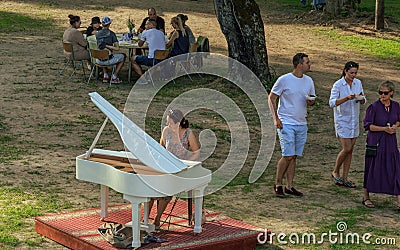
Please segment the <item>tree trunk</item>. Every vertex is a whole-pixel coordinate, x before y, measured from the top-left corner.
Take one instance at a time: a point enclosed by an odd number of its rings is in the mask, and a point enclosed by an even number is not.
[[[376,0],[375,17],[375,29],[378,30],[383,29],[384,27],[384,0]]]
[[[334,16],[344,15],[348,15],[356,10],[356,2],[358,2],[358,0],[326,0],[326,4],[325,11],[330,14]]]
[[[263,22],[261,18],[259,6],[257,4],[254,0],[216,0],[215,2],[218,20],[222,31],[228,43],[228,47],[229,57],[237,60],[248,67],[261,81],[265,86],[271,79],[271,75],[269,69]]]

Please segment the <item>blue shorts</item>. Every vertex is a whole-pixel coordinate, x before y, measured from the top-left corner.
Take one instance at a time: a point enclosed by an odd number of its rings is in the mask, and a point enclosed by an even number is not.
[[[154,60],[153,58],[148,58],[148,56],[142,56],[138,55],[134,57],[134,60],[137,64],[141,65],[152,66],[157,64],[158,62],[158,60]]]
[[[307,129],[308,131],[307,125],[295,125],[283,124],[283,125],[282,129],[277,129],[278,134],[281,147],[282,155],[283,156],[302,156],[303,150],[306,142],[307,136]]]

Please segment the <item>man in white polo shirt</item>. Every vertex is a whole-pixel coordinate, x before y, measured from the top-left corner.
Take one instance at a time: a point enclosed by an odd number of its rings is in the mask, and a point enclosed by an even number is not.
[[[275,179],[274,191],[277,197],[285,197],[284,193],[302,197],[303,194],[294,188],[292,184],[295,172],[295,165],[297,156],[301,156],[307,139],[307,123],[306,119],[307,113],[307,105],[315,105],[315,100],[308,100],[307,96],[311,95],[315,96],[315,92],[313,80],[308,76],[304,74],[310,70],[311,63],[307,55],[303,53],[298,53],[293,58],[293,64],[294,68],[293,72],[284,75],[278,78],[269,95],[268,103],[274,119],[274,125],[276,126],[280,142],[282,152],[282,156],[277,165],[276,180]],[[282,179],[286,174],[286,185],[284,190],[283,188]],[[276,99],[279,98],[278,109],[276,106]]]
[[[161,31],[156,29],[156,25],[155,21],[151,20],[147,20],[145,25],[146,29],[143,33],[138,43],[140,47],[146,42],[148,43],[149,51],[148,56],[139,55],[135,55],[131,60],[133,67],[135,71],[139,76],[144,75],[140,65],[152,66],[158,63],[158,61],[154,59],[154,55],[156,50],[165,50],[166,48],[164,33]]]

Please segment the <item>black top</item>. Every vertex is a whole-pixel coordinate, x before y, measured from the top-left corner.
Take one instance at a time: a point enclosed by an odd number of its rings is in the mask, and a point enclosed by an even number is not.
[[[94,35],[93,33],[94,29],[93,26],[89,26],[86,31],[86,34],[87,36]],[[101,30],[102,29],[101,25],[98,30]]]
[[[164,30],[164,34],[165,32],[165,22],[163,18],[158,16],[157,16],[156,20],[157,26],[156,24],[156,29],[160,30],[160,29]],[[145,24],[148,19],[149,21],[149,17],[146,17],[142,22],[141,26],[139,27],[144,30],[145,30]]]
[[[184,37],[181,30],[177,30],[179,37],[176,39],[175,39],[173,43],[173,47],[170,53],[170,57],[176,56],[177,55],[184,54],[189,52],[190,43],[189,42],[189,37],[187,33]]]

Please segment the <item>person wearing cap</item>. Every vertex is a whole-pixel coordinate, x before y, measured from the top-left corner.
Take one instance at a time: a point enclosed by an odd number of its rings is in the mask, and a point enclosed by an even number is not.
[[[108,51],[109,59],[104,61],[96,60],[97,63],[103,66],[108,66],[116,64],[116,68],[114,73],[111,79],[111,83],[120,83],[122,82],[117,76],[123,65],[125,60],[126,56],[125,54],[115,54],[114,51],[119,51],[119,45],[118,40],[115,33],[109,29],[112,22],[112,19],[107,16],[102,18],[102,23],[103,29],[96,32],[96,38],[98,47],[101,51],[104,49]],[[103,82],[108,82],[109,78],[108,74],[106,72],[106,68],[104,68]]]
[[[164,34],[165,32],[165,23],[164,19],[156,14],[156,11],[154,7],[148,9],[148,17],[144,18],[138,32],[141,33],[145,30],[146,30],[146,23],[148,20],[152,20],[156,22],[156,26],[155,27],[156,29],[162,31]]]
[[[163,130],[160,140],[160,144],[167,149],[167,150],[180,159],[185,160],[190,160],[195,161],[199,159],[200,153],[200,149],[195,135],[189,127],[189,123],[180,110],[176,109],[170,109],[167,114],[166,122],[166,126]],[[155,198],[150,200],[149,205],[149,212],[156,198],[158,200],[157,209],[157,214],[154,220],[155,229],[159,229],[161,216],[172,198],[171,195],[167,197]],[[205,216],[202,221],[205,222]]]
[[[90,35],[95,35],[98,30],[102,29],[101,25],[100,27],[101,22],[99,17],[97,16],[96,16],[92,18],[91,21],[90,25],[87,29],[86,33],[87,37],[92,36]]]
[[[81,20],[79,16],[76,16],[71,14],[67,17],[69,18],[70,27],[66,30],[65,31],[63,35],[63,42],[67,42],[72,44],[74,52],[75,60],[79,61],[80,60],[87,60],[87,66],[90,71],[91,67],[91,64],[89,52],[87,48],[88,43],[87,42],[84,38],[82,34],[78,29],[79,28],[81,24]],[[71,53],[64,50],[64,54],[69,57],[71,57]]]
[[[156,25],[155,21],[151,20],[146,20],[146,29],[143,33],[138,43],[139,47],[143,46],[144,42],[148,42],[149,52],[147,56],[141,55],[136,55],[131,58],[132,65],[135,71],[139,76],[143,76],[143,72],[140,65],[152,66],[158,63],[158,61],[154,60],[155,50],[165,50],[166,48],[164,33],[156,29]]]

